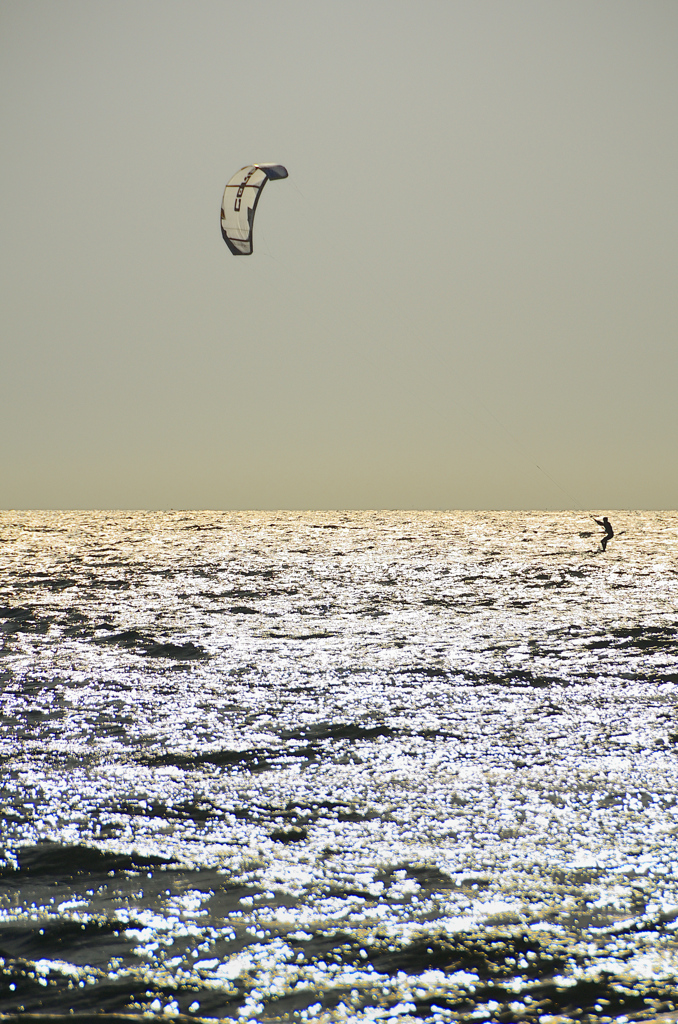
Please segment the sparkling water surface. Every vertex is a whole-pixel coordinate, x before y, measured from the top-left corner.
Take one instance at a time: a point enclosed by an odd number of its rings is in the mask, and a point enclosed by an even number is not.
[[[602,553],[597,526],[583,513],[260,512],[0,512],[0,822],[0,1013],[144,1014],[178,1018],[268,1021],[626,1021],[648,1019],[678,1007],[678,810],[676,806],[678,655],[678,513],[609,513],[617,534]]]

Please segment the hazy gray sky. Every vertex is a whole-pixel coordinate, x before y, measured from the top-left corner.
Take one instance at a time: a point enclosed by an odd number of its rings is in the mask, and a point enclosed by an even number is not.
[[[97,0],[4,0],[0,6],[2,288],[0,507],[78,508],[674,508],[678,506],[678,2],[667,0]],[[242,164],[284,162],[291,178],[266,185],[257,213],[254,256],[235,258],[220,239],[219,212],[224,183]]]

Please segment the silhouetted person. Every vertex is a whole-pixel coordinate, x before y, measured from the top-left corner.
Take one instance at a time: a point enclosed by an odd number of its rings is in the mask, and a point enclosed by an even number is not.
[[[609,540],[613,538],[614,534],[613,528],[609,521],[607,516],[604,516],[602,520],[594,519],[595,522],[605,530],[605,534],[601,539],[601,546],[604,553],[605,551]]]

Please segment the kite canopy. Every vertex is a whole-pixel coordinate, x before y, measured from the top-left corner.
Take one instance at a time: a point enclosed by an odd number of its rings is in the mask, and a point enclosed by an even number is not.
[[[229,180],[225,188],[221,210],[221,224],[222,236],[233,255],[250,255],[253,250],[253,228],[254,214],[262,191],[267,181],[286,178],[288,173],[285,167],[279,164],[265,163],[244,166]]]

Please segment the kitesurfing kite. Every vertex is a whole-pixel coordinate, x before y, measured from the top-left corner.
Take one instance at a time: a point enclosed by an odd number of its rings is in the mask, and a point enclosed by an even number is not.
[[[286,168],[280,164],[265,163],[244,166],[229,180],[225,188],[221,210],[221,227],[223,239],[233,255],[250,255],[253,251],[253,224],[256,207],[267,180],[285,179],[288,175]]]

